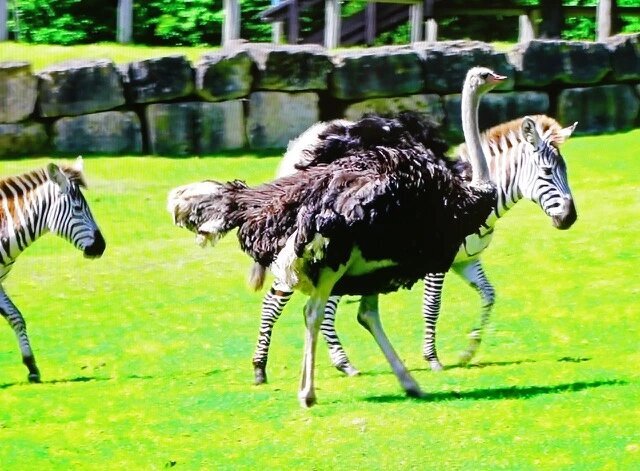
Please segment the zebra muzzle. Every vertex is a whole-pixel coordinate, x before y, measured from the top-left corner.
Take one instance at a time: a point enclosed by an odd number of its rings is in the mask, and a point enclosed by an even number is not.
[[[97,258],[101,256],[104,252],[106,247],[106,243],[100,231],[96,230],[94,234],[94,240],[92,244],[88,246],[84,249],[84,256],[87,258]]]
[[[553,216],[552,219],[553,225],[558,229],[565,230],[570,228],[574,224],[577,219],[577,212],[572,198],[565,198],[564,210],[561,214]]]

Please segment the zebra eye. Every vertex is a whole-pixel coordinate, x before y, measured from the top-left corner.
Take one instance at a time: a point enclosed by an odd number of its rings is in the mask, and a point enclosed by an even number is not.
[[[542,171],[545,176],[550,176],[552,173],[553,169],[550,167],[541,167]]]

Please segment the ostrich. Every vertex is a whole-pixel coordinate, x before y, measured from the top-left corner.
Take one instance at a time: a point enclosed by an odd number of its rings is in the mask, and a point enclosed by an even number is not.
[[[302,406],[309,407],[316,403],[314,380],[315,356],[318,333],[327,300],[332,293],[361,295],[357,319],[374,337],[406,393],[411,396],[421,396],[422,392],[394,350],[381,325],[378,310],[378,294],[410,287],[428,272],[439,273],[448,270],[463,239],[478,228],[490,213],[496,195],[480,145],[477,117],[479,98],[504,78],[485,68],[475,68],[468,71],[462,97],[465,133],[471,158],[472,176],[470,183],[445,157],[446,144],[438,137],[434,126],[428,122],[398,119],[364,118],[319,142],[311,162],[297,173],[254,188],[239,181],[220,183],[211,180],[175,188],[169,193],[168,207],[175,224],[196,232],[199,244],[214,243],[236,227],[242,249],[263,266],[270,266],[275,277],[310,296],[304,310],[306,329],[302,371],[298,397]]]
[[[537,203],[559,229],[569,229],[575,221],[577,215],[571,194],[565,164],[558,148],[573,132],[577,123],[565,128],[552,118],[541,114],[517,119],[496,126],[482,133],[481,138],[485,156],[490,169],[492,181],[497,185],[498,197],[494,211],[478,232],[467,236],[460,248],[451,269],[477,291],[481,298],[482,306],[479,322],[469,335],[469,347],[460,355],[460,364],[466,364],[471,360],[480,345],[482,333],[488,321],[496,292],[485,274],[480,258],[483,251],[490,244],[496,222],[522,197]],[[255,384],[266,383],[266,366],[273,327],[293,293],[288,286],[276,279],[264,297],[261,313],[260,329],[253,359]],[[427,274],[424,281],[425,285],[423,308],[425,331],[423,355],[433,370],[438,371],[442,369],[435,347],[435,326],[439,312],[442,284],[445,274]],[[331,126],[345,125],[344,121],[336,121],[315,124],[291,142],[278,168],[278,176],[296,172],[296,165],[306,165],[312,150],[325,133],[331,133]],[[351,376],[359,373],[350,362],[342,346],[335,328],[335,313],[340,297],[332,296],[327,305],[321,331],[328,345],[332,364],[340,371]],[[251,273],[256,285],[262,284],[267,268],[255,263]],[[457,152],[461,166],[469,160],[464,143]]]

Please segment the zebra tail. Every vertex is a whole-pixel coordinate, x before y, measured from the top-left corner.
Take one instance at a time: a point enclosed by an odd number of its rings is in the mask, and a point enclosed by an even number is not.
[[[238,226],[241,222],[239,207],[235,200],[236,193],[247,188],[245,183],[237,180],[232,182],[222,183],[209,180],[177,187],[169,192],[167,204],[167,210],[172,214],[175,225],[189,230],[196,233],[196,242],[203,247],[209,242],[213,246],[231,230]]]
[[[249,287],[255,291],[259,290],[263,287],[265,280],[267,271],[267,267],[257,262],[256,261],[253,265],[249,274],[248,281]]]

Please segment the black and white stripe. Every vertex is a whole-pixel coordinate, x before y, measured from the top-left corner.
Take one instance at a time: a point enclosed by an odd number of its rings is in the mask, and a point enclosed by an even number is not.
[[[82,172],[82,160],[79,158],[74,167],[59,167],[51,163],[46,169],[37,170],[20,176],[6,178],[0,182],[0,283],[6,278],[18,256],[37,239],[47,232],[51,232],[67,240],[77,248],[83,251],[86,257],[92,258],[101,256],[105,248],[105,242],[80,189],[84,182]],[[9,323],[17,337],[23,360],[29,371],[29,382],[40,382],[40,375],[27,334],[24,318],[0,285],[0,313]]]

